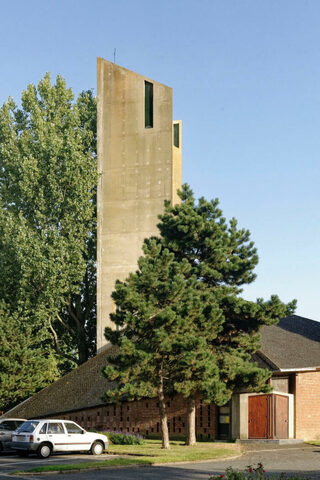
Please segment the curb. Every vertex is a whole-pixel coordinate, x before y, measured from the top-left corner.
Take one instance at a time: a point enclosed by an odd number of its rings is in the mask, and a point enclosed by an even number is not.
[[[18,477],[24,475],[29,476],[50,475],[80,473],[84,472],[88,472],[111,469],[132,468],[158,467],[163,467],[173,465],[193,464],[202,463],[208,463],[236,459],[242,457],[243,453],[234,456],[222,457],[217,459],[195,460],[191,461],[171,462],[163,463],[137,464],[133,464],[114,466],[107,466],[109,465],[102,466],[90,467],[82,469],[62,470],[54,470],[39,472],[26,472],[12,473],[9,475]]]
[[[90,468],[90,467],[82,469],[62,470],[55,470],[39,472],[27,472],[11,473],[10,475],[14,477],[27,476],[51,475],[63,474],[67,474],[88,472],[111,469],[130,468],[138,467],[136,468],[150,467],[154,464],[143,464],[139,465],[135,464],[127,464],[129,465],[108,466],[104,466],[98,467],[100,466]]]
[[[241,457],[244,455],[244,451],[243,453],[234,456],[222,457],[213,459],[197,460],[183,461],[177,462],[157,463],[153,463],[152,466],[157,466],[176,465],[204,463],[216,462],[236,459]]]

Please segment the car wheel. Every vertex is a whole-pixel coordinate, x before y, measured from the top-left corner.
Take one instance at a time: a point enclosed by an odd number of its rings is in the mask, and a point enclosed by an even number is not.
[[[52,448],[49,444],[45,443],[42,443],[38,448],[37,452],[37,456],[40,458],[47,458],[51,455],[52,449]]]
[[[91,451],[92,455],[101,455],[103,453],[104,447],[102,443],[98,441],[94,442],[91,448]]]

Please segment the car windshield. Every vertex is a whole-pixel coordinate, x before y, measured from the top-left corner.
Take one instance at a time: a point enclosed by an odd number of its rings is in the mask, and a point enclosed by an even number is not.
[[[18,433],[32,433],[36,427],[39,423],[39,421],[27,421],[23,423],[18,430]]]

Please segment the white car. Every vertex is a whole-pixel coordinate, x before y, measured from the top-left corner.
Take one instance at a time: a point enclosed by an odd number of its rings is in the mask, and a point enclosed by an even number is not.
[[[78,425],[71,421],[52,419],[38,419],[25,421],[17,431],[13,433],[11,448],[16,451],[19,456],[26,456],[30,453],[35,453],[41,458],[46,458],[50,456],[52,452],[60,452],[83,451],[89,452],[95,455],[100,455],[107,449],[109,444],[107,436],[100,434],[86,431]]]
[[[7,451],[5,450],[10,450],[11,444],[11,436],[13,432],[14,431],[18,429],[26,420],[25,419],[9,418],[3,418],[5,419],[0,419],[0,452]]]

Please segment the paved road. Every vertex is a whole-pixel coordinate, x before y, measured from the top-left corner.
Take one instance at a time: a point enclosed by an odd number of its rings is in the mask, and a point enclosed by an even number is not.
[[[112,459],[118,457],[115,455],[110,455],[104,454],[99,456],[95,456],[87,454],[65,454],[61,455],[57,454],[52,455],[49,459],[39,459],[33,455],[27,458],[22,458],[13,454],[7,454],[9,455],[2,454],[0,457],[0,480],[11,478],[11,479],[18,478],[10,475],[11,472],[19,470],[26,470],[38,466],[59,464],[78,463],[90,461],[90,462],[95,461]],[[44,478],[52,480],[56,478],[60,479],[62,475],[57,476],[55,475],[50,475],[50,477],[44,475]],[[35,476],[36,480],[40,480],[43,476]],[[70,478],[68,475],[69,480],[75,480],[73,474]],[[22,474],[19,478],[19,479],[24,478]],[[81,480],[85,480],[84,475]],[[30,476],[26,477],[30,480]]]
[[[123,480],[129,478],[133,480],[208,480],[208,476],[213,473],[223,473],[228,466],[242,470],[249,464],[256,464],[261,461],[268,473],[272,474],[284,472],[289,473],[298,473],[306,475],[311,479],[320,479],[320,448],[306,445],[291,447],[273,447],[266,449],[260,446],[258,450],[250,449],[241,457],[233,460],[164,466],[144,467],[139,467],[121,468],[115,468],[101,471],[54,475],[46,476],[42,475],[33,478],[40,480]],[[74,455],[62,456],[53,456],[48,460],[39,460],[35,458],[21,459],[14,456],[8,457],[0,457],[0,480],[8,480],[10,472],[22,468],[29,468],[33,466],[48,463],[60,463],[93,460],[94,457],[87,455]],[[111,458],[105,454],[98,459]],[[20,477],[30,480],[30,477]]]

